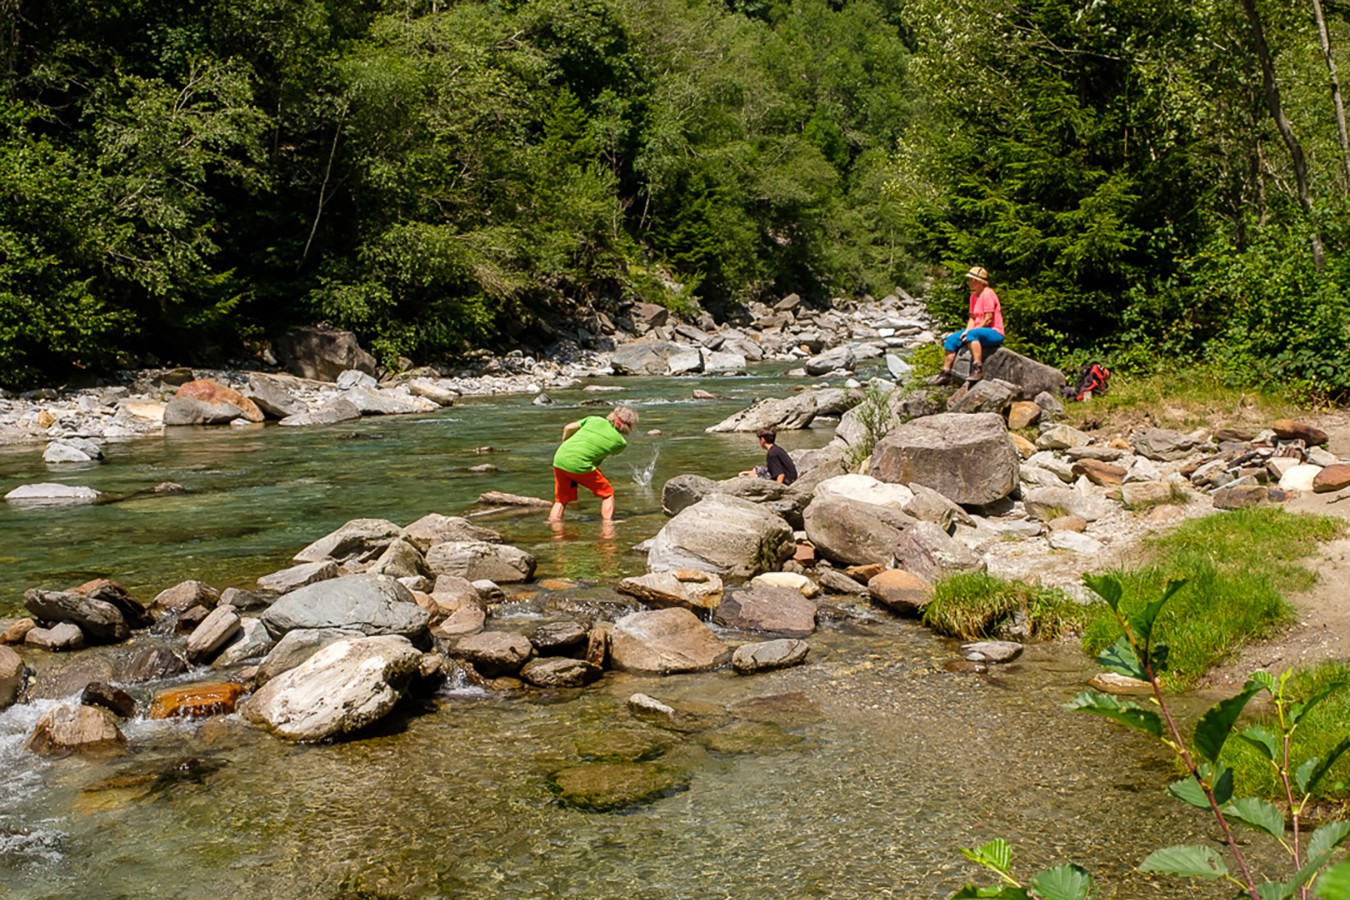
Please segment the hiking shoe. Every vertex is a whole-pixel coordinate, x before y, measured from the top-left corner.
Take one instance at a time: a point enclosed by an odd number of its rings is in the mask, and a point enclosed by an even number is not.
[[[942,370],[940,373],[929,379],[929,384],[935,386],[946,385],[951,383],[952,379],[952,375],[950,370]]]
[[[976,364],[972,366],[970,374],[966,381],[971,382],[976,382],[982,380],[983,376],[983,371],[982,364]]]

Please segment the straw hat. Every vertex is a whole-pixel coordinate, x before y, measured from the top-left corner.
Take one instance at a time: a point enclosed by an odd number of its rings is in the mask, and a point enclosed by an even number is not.
[[[979,281],[987,285],[989,282],[987,270],[979,266],[975,266],[970,269],[965,278]]]

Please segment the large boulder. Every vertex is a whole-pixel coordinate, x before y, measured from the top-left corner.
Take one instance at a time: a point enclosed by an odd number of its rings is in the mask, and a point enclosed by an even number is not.
[[[656,535],[648,555],[648,569],[654,572],[666,572],[689,568],[711,572],[725,578],[745,579],[765,571],[777,570],[783,561],[791,557],[795,546],[791,527],[780,516],[749,501],[721,495],[713,495],[676,514]]]
[[[488,543],[484,541],[447,541],[431,546],[425,556],[426,567],[432,575],[455,575],[471,581],[487,579],[499,584],[527,582],[534,574],[536,560],[531,554],[511,545]]]
[[[308,408],[305,402],[297,396],[290,381],[286,378],[258,373],[251,373],[242,394],[253,402],[265,415],[274,419],[279,419],[308,412]]]
[[[238,417],[254,423],[262,422],[265,417],[263,412],[254,402],[238,391],[209,379],[197,379],[180,385],[174,399],[189,398],[211,405],[228,405],[239,409]],[[175,424],[168,421],[168,413],[166,408],[166,424]]]
[[[345,371],[355,369],[373,376],[377,370],[377,361],[373,356],[361,348],[355,335],[351,332],[325,327],[301,327],[293,330],[277,341],[276,348],[279,357],[289,372],[308,379],[333,382]]]
[[[985,561],[964,544],[948,535],[942,527],[930,522],[917,522],[902,533],[894,548],[895,565],[931,582],[956,574],[985,571]]]
[[[641,375],[662,376],[668,374],[670,358],[689,348],[670,341],[644,340],[620,346],[611,355],[611,367],[616,374],[625,375]]]
[[[439,543],[454,541],[481,541],[491,543],[501,543],[503,539],[502,535],[494,530],[477,525],[462,517],[455,517],[433,513],[423,516],[400,531],[400,537],[412,543],[424,554],[432,546]]]
[[[387,415],[401,415],[432,411],[439,408],[434,402],[399,392],[360,387],[354,387],[345,391],[341,397],[351,403],[364,416]]]
[[[665,515],[673,516],[719,490],[717,482],[697,474],[682,474],[673,477],[666,482],[662,490],[662,508]]]
[[[301,741],[317,741],[358,730],[379,720],[395,706],[412,676],[418,671],[422,654],[405,638],[393,635],[341,640],[321,649],[299,666],[271,680],[240,706],[241,713],[249,720],[262,725],[281,737]]]
[[[1032,400],[1043,391],[1059,397],[1066,384],[1065,376],[1057,369],[1020,355],[1002,346],[983,360],[985,379],[996,379],[1016,385],[1019,389],[1016,399]]]
[[[39,719],[25,745],[27,749],[39,755],[52,755],[75,751],[105,748],[126,742],[113,716],[107,709],[79,704],[60,704],[50,709]]]
[[[370,553],[383,551],[401,532],[400,526],[388,520],[375,518],[363,518],[348,521],[339,528],[302,549],[292,558],[296,563],[317,562],[325,560],[340,561]]]
[[[754,585],[729,591],[713,614],[714,622],[724,627],[742,631],[764,632],[790,638],[805,638],[815,632],[817,605],[794,588],[768,585]]]
[[[725,664],[732,657],[732,649],[719,641],[709,628],[690,611],[678,608],[665,609],[632,613],[618,620],[611,634],[610,652],[611,664],[615,669],[638,674],[661,675],[708,670]]]
[[[804,521],[807,536],[821,556],[845,565],[888,564],[893,557],[894,549],[904,531],[914,525],[916,520],[899,510],[837,495],[826,495],[813,501],[805,510]]]
[[[11,490],[4,495],[4,500],[8,503],[19,506],[45,506],[80,505],[96,503],[102,497],[102,493],[88,486],[70,485],[55,483],[39,483],[22,485]]]
[[[849,473],[827,479],[818,484],[813,492],[814,499],[831,498],[841,498],[902,511],[914,501],[915,495],[910,488],[902,484],[882,482],[868,475]]]
[[[263,591],[275,594],[285,594],[306,586],[337,577],[339,572],[337,565],[333,560],[321,560],[314,562],[300,563],[295,566],[259,577],[255,583]]]
[[[993,413],[960,414],[945,413],[912,420],[897,427],[879,441],[873,451],[869,474],[882,481],[903,484],[917,483],[931,488],[961,505],[986,505],[1007,497],[1017,487],[1020,459],[1000,415]]]
[[[667,572],[653,572],[623,579],[617,587],[618,592],[634,597],[646,605],[659,608],[681,607],[697,612],[705,612],[716,608],[720,602],[723,591],[722,579],[715,574],[695,569],[681,569]]]
[[[56,623],[67,622],[76,625],[90,641],[107,643],[123,641],[130,636],[131,626],[119,605],[104,599],[75,591],[48,591],[37,589],[30,589],[24,592],[24,606],[39,621]]]
[[[769,398],[758,400],[750,407],[704,430],[708,433],[739,432],[755,432],[765,428],[780,432],[808,428],[817,414],[817,397],[814,392],[807,391],[787,398]]]
[[[840,370],[850,370],[856,365],[856,356],[854,350],[847,346],[839,346],[806,360],[805,368],[808,375],[824,375]]]
[[[163,414],[163,424],[167,426],[200,426],[223,425],[244,417],[242,410],[233,404],[221,402],[212,402],[191,397],[174,397],[165,406]]]
[[[426,632],[430,616],[414,600],[410,591],[395,579],[387,576],[362,574],[334,578],[304,587],[283,596],[265,611],[261,617],[270,634],[278,638],[295,629],[337,629],[353,631],[366,635],[400,635],[416,640]]]
[[[490,631],[469,636],[459,640],[451,652],[454,657],[471,663],[478,672],[487,678],[515,675],[534,655],[534,648],[529,639],[523,635],[501,631]]]

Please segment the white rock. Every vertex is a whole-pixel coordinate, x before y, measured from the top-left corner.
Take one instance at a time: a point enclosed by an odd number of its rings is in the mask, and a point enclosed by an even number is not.
[[[1281,478],[1279,482],[1279,488],[1288,491],[1312,492],[1314,479],[1322,469],[1320,465],[1297,465],[1288,470]]]

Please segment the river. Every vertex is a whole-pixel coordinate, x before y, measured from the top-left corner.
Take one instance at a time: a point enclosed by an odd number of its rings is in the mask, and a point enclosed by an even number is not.
[[[1104,897],[1220,897],[1229,892],[1177,881],[1143,881],[1129,870],[1153,848],[1212,838],[1209,820],[1162,795],[1171,774],[1162,755],[1141,738],[1061,708],[1095,670],[1073,643],[1033,647],[1017,662],[988,675],[948,670],[960,648],[911,622],[867,611],[825,622],[806,666],[745,679],[726,672],[656,679],[611,673],[585,692],[490,693],[456,684],[405,708],[364,739],[319,746],[287,745],[231,716],[197,723],[132,721],[128,749],[110,756],[38,760],[21,743],[52,696],[0,713],[0,896],[633,898],[946,897],[978,873],[957,849],[1005,836],[1021,872],[1073,860],[1096,874]],[[535,407],[526,396],[469,401],[432,415],[360,421],[322,429],[181,430],[107,448],[107,462],[87,470],[46,470],[33,447],[0,455],[0,484],[61,480],[121,497],[168,480],[189,492],[74,508],[0,508],[0,615],[18,615],[25,587],[65,588],[94,577],[114,577],[143,600],[185,578],[245,588],[307,544],[354,517],[385,517],[403,525],[429,512],[464,515],[484,489],[549,496],[549,460],[563,423],[623,400],[642,415],[628,450],[605,468],[618,488],[618,534],[600,539],[596,503],[582,499],[557,535],[536,511],[492,514],[482,521],[539,558],[538,577],[573,579],[577,586],[527,596],[501,609],[500,621],[527,625],[575,598],[614,602],[609,585],[644,566],[630,547],[660,528],[660,484],[683,471],[723,478],[762,459],[752,435],[706,435],[702,429],[759,397],[784,392],[779,368],[745,378],[600,380],[621,392],[559,391],[552,407]],[[622,812],[590,813],[560,805],[549,786],[556,771],[597,757],[596,744],[648,745],[657,762],[680,774],[680,788],[655,802]],[[624,701],[635,692],[728,710],[729,720],[701,734],[667,733],[629,717]],[[781,435],[789,452],[826,443],[829,427]],[[71,664],[25,652],[34,668]],[[688,400],[695,386],[716,392],[720,401]],[[468,472],[486,461],[498,472]]]

